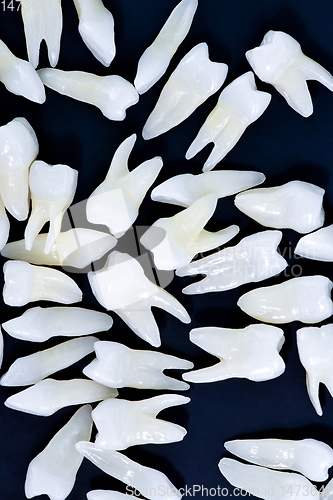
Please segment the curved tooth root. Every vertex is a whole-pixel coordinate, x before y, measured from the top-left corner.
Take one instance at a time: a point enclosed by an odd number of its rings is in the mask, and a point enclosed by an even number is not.
[[[327,227],[322,228],[314,232],[303,237],[299,240],[295,249],[295,254],[309,259],[327,262],[333,262],[333,224]]]

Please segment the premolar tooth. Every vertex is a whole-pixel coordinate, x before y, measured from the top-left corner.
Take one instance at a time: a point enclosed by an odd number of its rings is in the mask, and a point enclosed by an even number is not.
[[[295,250],[295,254],[309,259],[327,262],[333,262],[333,223],[332,225],[318,230],[301,238],[297,244]]]
[[[321,276],[310,276],[294,278],[280,284],[256,289],[249,292],[240,297],[237,304],[244,312],[261,321],[266,321],[272,323],[286,323],[298,320],[305,323],[318,323],[331,316],[333,312],[333,305],[330,294],[333,284],[327,277]]]
[[[206,43],[200,43],[191,49],[180,62],[163,89],[156,105],[149,117],[142,131],[143,138],[147,140],[158,136],[166,132],[179,124],[192,114],[196,108],[200,105],[220,88],[225,80],[228,68],[226,64],[210,62],[208,54],[208,47]]]
[[[235,204],[239,210],[263,225],[279,229],[285,228],[289,228],[303,234],[310,232],[322,226],[324,222],[324,212],[322,206],[322,202],[325,190],[315,185],[301,181],[291,181],[281,186],[269,188],[259,188],[251,190],[238,194],[235,199]]]
[[[9,219],[8,219],[2,199],[0,194],[0,250],[2,250],[4,246],[5,246],[8,239],[10,227]]]

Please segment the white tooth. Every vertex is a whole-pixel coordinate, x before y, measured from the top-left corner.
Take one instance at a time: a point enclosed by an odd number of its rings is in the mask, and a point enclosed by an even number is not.
[[[83,459],[82,455],[76,451],[75,444],[83,440],[89,440],[91,435],[92,426],[91,407],[87,405],[80,408],[69,421],[66,425],[59,430],[51,440],[43,451],[36,456],[30,463],[27,472],[25,484],[25,494],[28,499],[43,494],[48,495],[51,500],[65,500],[72,490],[75,483],[76,475]]]
[[[4,271],[5,283],[3,291],[4,302],[8,305],[13,306],[22,306],[30,302],[42,300],[52,301],[67,304],[78,302],[82,300],[82,292],[74,281],[66,275],[60,271],[44,267],[34,266],[28,263],[20,261],[7,261],[4,265]]]
[[[216,166],[236,144],[248,126],[259,118],[266,109],[269,104],[271,99],[271,95],[265,92],[258,91],[255,82],[253,72],[247,72],[235,80],[224,89],[220,95],[217,105],[209,115],[186,153],[186,159],[191,159],[208,144],[213,141],[214,147],[203,167],[203,172],[208,171]]]
[[[26,249],[31,250],[35,238],[46,222],[50,221],[50,227],[46,241],[44,251],[46,255],[50,252],[60,232],[63,215],[73,200],[77,184],[78,172],[66,165],[59,164],[52,166],[42,161],[35,161],[32,165],[30,170],[29,181],[31,191],[32,203],[32,211],[26,227],[25,233]]]
[[[322,226],[324,222],[324,213],[322,205],[323,198],[325,190],[315,185],[301,181],[292,181],[283,185],[270,188],[258,188],[238,194],[235,199],[235,204],[238,209],[264,226],[276,228],[289,228],[303,234],[310,232]]]
[[[80,71],[64,71],[46,68],[38,71],[39,75],[43,83],[48,87],[62,94],[75,99],[98,107],[104,115],[110,120],[121,121],[125,119],[127,108],[137,103],[139,99],[138,93],[133,85],[122,77],[115,75],[110,75],[102,77],[93,74]]]
[[[162,159],[159,157],[146,161],[130,172],[128,169],[128,159],[136,140],[136,134],[129,137],[119,146],[114,155],[107,175],[104,181],[93,192],[88,199],[86,207],[87,218],[89,222],[97,224],[104,224],[109,227],[110,232],[116,235],[122,234],[131,227],[138,215],[139,208],[148,190],[156,179],[163,165]]]
[[[0,128],[0,191],[3,202],[7,210],[18,220],[24,220],[28,217],[29,207],[29,171],[31,163],[34,161],[39,151],[38,141],[34,130],[25,118],[16,118]]]
[[[13,93],[13,94],[22,96],[32,101],[40,104],[44,103],[46,98],[44,86],[36,71],[29,62],[18,58],[12,53],[2,40],[0,40],[0,80],[5,86],[8,91]]]
[[[313,107],[311,98],[306,81],[309,80],[317,80],[332,91],[333,89],[333,76],[321,66],[317,63],[303,54],[299,43],[289,35],[283,32],[275,31],[271,31],[267,32],[262,41],[260,46],[246,52],[246,57],[257,76],[264,82],[272,84],[292,108],[306,118],[311,115],[313,111]]]
[[[26,2],[21,2],[21,8],[27,47],[28,57],[31,64],[36,68],[39,62],[39,58],[40,44],[44,38],[48,49],[48,56],[51,67],[56,66],[59,58],[60,46],[60,42],[63,24],[61,4],[61,0],[47,0],[47,4],[37,6],[37,8]]]
[[[36,415],[45,416],[50,416],[60,409],[69,406],[94,402],[117,396],[118,392],[116,389],[108,388],[90,380],[78,379],[66,380],[62,381],[51,379],[45,379],[26,389],[9,397],[4,404],[9,408]]]
[[[173,56],[184,39],[187,35],[191,26],[198,4],[198,0],[182,0],[173,10],[154,41],[143,53],[138,63],[137,73],[134,82],[134,84],[139,93],[142,94],[149,90],[165,73]]]
[[[87,500],[128,500],[128,494],[121,493],[117,491],[105,490],[93,490],[87,493]]]
[[[221,87],[226,77],[228,69],[227,65],[223,63],[214,63],[209,60],[208,47],[206,43],[200,43],[194,47],[186,54],[170,77],[163,89],[156,105],[149,117],[143,129],[142,134],[144,139],[148,140],[158,136],[166,132],[179,124],[194,112],[196,108],[204,102]]]
[[[297,244],[295,250],[295,254],[309,259],[327,262],[333,262],[333,224],[327,227],[322,228],[313,233],[307,235],[301,238]]]
[[[190,323],[191,319],[183,306],[170,294],[150,281],[145,275],[143,269],[138,261],[127,254],[114,251],[109,256],[104,268],[98,271],[88,273],[89,283],[96,298],[100,304],[108,310],[112,310],[140,337],[155,347],[159,347],[161,343],[159,330],[151,310],[153,306],[163,309],[185,323]]]
[[[7,241],[9,236],[10,225],[1,196],[0,194],[0,250],[2,250],[6,244]]]
[[[332,478],[321,492],[320,496],[321,500],[331,500],[333,496],[333,481]],[[104,500],[102,498],[102,496],[100,500]],[[98,497],[96,497],[96,500],[97,500]],[[104,499],[107,500],[107,498]],[[111,498],[109,499],[111,500]]]
[[[274,439],[260,439],[258,440],[238,440],[226,442],[225,447],[228,451],[238,457],[258,465],[275,469],[287,469],[301,473],[311,480],[317,482],[325,481],[328,477],[328,470],[333,464],[333,452],[332,448],[323,442],[312,439],[306,439],[298,441]]]
[[[273,323],[286,323],[294,321],[300,321],[304,323],[318,323],[331,316],[333,312],[333,305],[330,294],[333,284],[327,277],[319,276],[311,276],[294,278],[277,285],[255,289],[241,296],[237,304],[243,311],[258,320]]]
[[[114,37],[114,20],[110,11],[106,9],[101,0],[73,0],[78,14],[79,20],[79,32],[85,44],[97,60],[101,62],[104,66],[109,67],[115,56],[116,51]]]
[[[54,373],[72,365],[87,355],[94,351],[94,344],[98,339],[94,337],[73,339],[45,350],[17,359],[10,367],[8,371],[4,374],[0,380],[1,386],[25,386],[34,384]]]
[[[117,479],[134,488],[147,498],[151,500],[157,500],[161,498],[161,491],[165,500],[180,500],[182,495],[178,491],[164,474],[154,469],[143,466],[133,461],[126,456],[116,451],[104,450],[97,447],[92,443],[83,441],[76,444],[76,449],[104,472]]]
[[[196,254],[210,250],[224,244],[235,236],[239,231],[239,226],[233,225],[228,227],[215,233],[209,232],[203,228],[212,216],[215,210],[217,203],[217,195],[211,194],[197,200],[188,208],[169,218],[158,219],[146,232],[140,239],[141,244],[153,253],[156,267],[161,270],[173,270],[188,265]],[[160,243],[160,235],[161,229],[165,231],[165,236]]]
[[[189,389],[189,385],[185,382],[174,379],[163,373],[164,370],[176,369],[183,370],[188,370],[193,368],[192,362],[159,352],[143,350],[134,350],[129,348],[122,344],[106,341],[100,341],[95,343],[96,359],[85,368],[83,372],[86,376],[106,386],[117,388],[129,387],[141,389],[169,390],[174,391],[185,390]]]
[[[235,288],[245,283],[258,282],[276,275],[283,271],[288,265],[287,261],[277,252],[277,247],[281,240],[283,234],[279,231],[273,231],[267,230],[246,237],[233,247],[226,248],[218,252],[196,261],[183,268],[177,270],[176,274],[179,276],[191,276],[199,274],[205,274],[206,278],[201,281],[188,286],[183,289],[183,293],[188,294],[200,294],[210,292],[223,291]]]

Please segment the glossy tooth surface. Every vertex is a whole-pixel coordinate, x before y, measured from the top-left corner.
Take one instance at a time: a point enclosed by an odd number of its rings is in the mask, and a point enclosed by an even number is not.
[[[261,439],[257,440],[238,440],[226,442],[225,447],[228,451],[238,457],[258,465],[275,469],[287,469],[299,472],[304,475],[310,480],[318,482],[325,481],[328,477],[328,470],[333,464],[333,452],[332,448],[323,442],[312,439],[306,439],[298,441],[274,439]]]
[[[114,251],[109,256],[104,268],[96,272],[88,273],[89,283],[96,298],[100,304],[108,310],[112,310],[141,338],[157,348],[161,345],[159,330],[150,307],[158,307],[166,311],[185,323],[190,323],[191,319],[183,306],[170,294],[150,281],[145,275],[143,269],[138,261],[127,254]]]
[[[55,307],[47,308],[35,307],[26,311],[20,316],[2,324],[2,328],[10,335],[15,338],[22,340],[36,342],[43,342],[55,336],[61,336],[70,337],[87,335],[109,330],[113,324],[113,320],[109,315],[96,311],[75,307]]]
[[[333,262],[333,224],[329,226],[318,230],[301,238],[297,244],[295,250],[295,254],[313,260],[328,262]]]
[[[151,500],[156,500],[161,498],[162,491],[164,500],[178,500],[182,496],[163,473],[154,469],[143,466],[138,463],[133,461],[126,456],[116,451],[106,450],[101,449],[89,442],[80,442],[76,444],[76,449],[104,472],[117,479],[134,488],[147,498]]]
[[[72,490],[74,485],[77,473],[83,459],[82,455],[75,448],[76,443],[81,441],[90,439],[92,427],[91,407],[87,405],[80,408],[69,421],[67,424],[58,431],[48,444],[45,449],[34,458],[29,465],[27,472],[25,484],[25,492],[27,499],[43,494],[48,495],[51,500],[65,500]]]
[[[4,205],[0,194],[0,250],[2,250],[4,246],[5,246],[9,236],[10,224],[9,220],[6,213]]]
[[[138,216],[139,208],[148,190],[156,179],[163,165],[161,157],[156,157],[143,163],[129,173],[128,160],[136,140],[136,134],[129,137],[119,146],[114,155],[107,175],[102,184],[95,189],[88,199],[86,207],[87,218],[89,222],[99,224],[105,224],[113,234],[120,235],[130,228]]]
[[[110,120],[121,121],[125,119],[127,108],[137,103],[139,99],[138,93],[133,85],[122,77],[115,75],[110,75],[102,77],[93,74],[80,71],[64,71],[46,68],[38,71],[39,75],[43,83],[48,87],[62,94],[75,99],[98,107],[104,115]]]
[[[60,409],[69,406],[94,402],[117,396],[118,392],[116,389],[108,388],[90,380],[82,379],[75,379],[62,381],[51,379],[45,379],[26,389],[9,397],[5,402],[5,406],[12,409],[36,415],[45,416],[50,416]]]
[[[286,100],[289,105],[297,112],[306,117],[310,116],[313,111],[313,107],[311,98],[306,81],[309,80],[316,80],[326,86],[329,90],[333,91],[333,76],[321,66],[317,63],[303,54],[299,43],[289,35],[283,32],[270,30],[272,31],[267,32],[262,41],[260,46],[248,51],[246,57],[257,76],[264,82],[272,84],[276,89]]]
[[[204,102],[221,87],[226,77],[228,68],[226,64],[222,63],[214,63],[209,60],[208,47],[206,43],[200,43],[191,49],[180,62],[170,77],[163,89],[156,105],[149,117],[142,131],[143,138],[147,140],[158,136],[166,132],[179,124],[194,112],[194,110]]]
[[[291,181],[281,186],[269,188],[259,188],[251,190],[238,194],[235,199],[235,205],[241,211],[264,226],[276,228],[290,228],[302,234],[310,232],[322,226],[324,222],[324,213],[322,205],[323,198],[325,190],[315,185],[301,181]]]
[[[188,294],[200,294],[210,292],[223,291],[235,288],[245,283],[258,282],[269,278],[278,274],[284,270],[288,265],[287,261],[277,252],[277,247],[281,240],[283,234],[279,231],[272,231],[268,230],[251,235],[246,237],[233,247],[226,248],[216,253],[202,259],[197,260],[184,268],[178,269],[176,273],[179,276],[190,276],[200,274],[206,274],[206,278],[201,281],[188,286],[183,289],[183,293]]]
[[[266,109],[269,104],[271,99],[271,95],[265,92],[258,91],[255,82],[253,72],[247,72],[235,80],[224,89],[220,95],[217,105],[209,115],[186,153],[186,159],[191,159],[209,143],[213,141],[214,147],[203,167],[203,172],[208,171],[216,166],[236,144],[248,126],[259,118]]]
[[[333,284],[327,277],[319,276],[311,276],[294,278],[277,285],[255,289],[241,296],[237,303],[240,308],[245,312],[256,319],[272,323],[286,323],[294,321],[300,321],[304,323],[318,323],[331,316],[333,312],[333,305],[330,294]]]
[[[117,388],[130,387],[140,389],[170,390],[175,391],[190,389],[188,384],[165,375],[162,371],[171,369],[188,370],[193,368],[192,362],[169,355],[158,352],[145,350],[134,350],[116,342],[100,341],[95,343],[96,359],[85,368],[83,372],[86,376],[106,386]]]
[[[198,4],[198,0],[182,0],[174,9],[154,41],[143,53],[138,63],[137,73],[135,79],[134,84],[139,94],[143,94],[151,88],[163,75],[166,71],[173,56],[188,33],[192,23]]]
[[[74,281],[69,277],[60,271],[44,267],[34,266],[28,263],[20,261],[7,261],[3,266],[5,282],[3,293],[3,299],[6,304],[12,306],[22,306],[30,302],[42,300],[58,302],[65,304],[71,304],[82,300],[82,292]]]

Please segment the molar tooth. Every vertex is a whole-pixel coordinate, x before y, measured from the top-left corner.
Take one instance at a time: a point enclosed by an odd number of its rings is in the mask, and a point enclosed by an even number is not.
[[[2,250],[6,244],[9,235],[10,225],[1,196],[0,194],[0,250]]]
[[[156,105],[154,109],[148,118],[142,132],[143,138],[148,140],[158,136],[166,132],[179,124],[194,112],[194,110],[204,102],[221,87],[226,77],[228,68],[226,64],[210,62],[208,54],[208,47],[206,43],[200,43],[191,49],[180,62],[163,89]]]
[[[322,228],[314,232],[303,237],[299,240],[295,249],[295,254],[309,259],[322,261],[327,262],[333,262],[333,224],[327,227]]]

